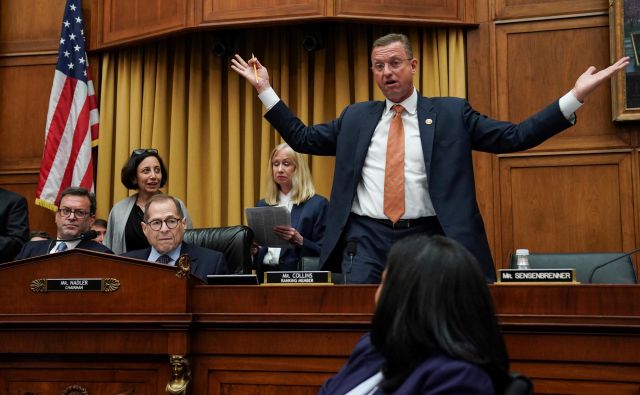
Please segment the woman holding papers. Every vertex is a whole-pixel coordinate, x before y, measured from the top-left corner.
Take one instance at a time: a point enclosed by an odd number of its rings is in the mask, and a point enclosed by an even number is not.
[[[147,248],[150,246],[142,230],[141,222],[143,222],[144,212],[144,206],[151,196],[161,193],[160,188],[167,184],[168,178],[167,171],[163,161],[159,154],[157,149],[151,148],[147,149],[135,149],[121,171],[121,182],[128,189],[133,189],[139,192],[120,201],[113,206],[108,218],[108,224],[103,243],[119,255],[128,251]],[[179,200],[187,223],[187,228],[192,228],[192,223],[185,206],[183,202]]]
[[[391,248],[381,283],[375,295],[376,307],[370,332],[362,337],[355,347],[346,365],[332,378],[325,383],[318,394],[376,395],[394,394],[502,394],[510,381],[508,355],[497,321],[488,287],[475,258],[459,243],[441,236],[430,237],[421,235],[403,238]]]
[[[289,242],[290,247],[286,249],[261,247],[255,260],[257,268],[260,273],[267,271],[291,271],[298,270],[300,258],[310,256],[319,256],[321,243],[325,228],[325,214],[327,206],[327,199],[315,193],[309,169],[306,162],[300,154],[292,150],[288,145],[283,143],[275,147],[270,156],[267,167],[266,197],[256,203],[256,207],[275,206],[284,206],[291,212],[291,226],[276,226],[273,230],[277,236]]]

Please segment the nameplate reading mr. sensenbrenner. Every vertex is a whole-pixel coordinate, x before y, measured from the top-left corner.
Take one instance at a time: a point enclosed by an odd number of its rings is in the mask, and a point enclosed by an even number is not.
[[[576,284],[575,269],[568,268],[570,269],[499,269],[498,283],[563,283]]]
[[[98,279],[96,278],[61,278],[57,279],[37,279],[32,281],[30,285],[31,292],[85,292],[89,291],[96,292],[113,292],[119,289],[120,285],[120,280],[113,278]]]
[[[322,285],[331,284],[331,272],[327,271],[284,271],[280,272],[264,272],[264,285]]]

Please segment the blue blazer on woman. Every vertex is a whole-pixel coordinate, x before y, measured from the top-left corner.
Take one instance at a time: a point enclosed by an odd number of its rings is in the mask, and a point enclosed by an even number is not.
[[[490,377],[483,369],[478,366],[465,361],[453,359],[443,355],[435,355],[428,358],[417,366],[394,393],[405,395],[448,395],[452,394],[479,395],[487,395],[495,393]],[[372,376],[379,372],[385,358],[375,349],[371,342],[370,334],[366,334],[359,341],[355,347],[346,365],[339,371],[337,375],[327,380],[319,391],[318,395],[326,395],[345,394]],[[378,395],[386,394],[379,387],[373,394]]]
[[[301,248],[293,246],[290,248],[281,252],[279,261],[280,265],[280,270],[297,270],[299,261],[302,256],[319,256],[324,235],[325,229],[325,216],[328,203],[326,198],[316,194],[306,201],[300,204],[292,206],[291,215],[291,225],[303,236],[303,245]],[[261,266],[268,248],[261,248],[256,257],[257,267]],[[263,207],[268,206],[263,199],[256,203],[256,207]]]

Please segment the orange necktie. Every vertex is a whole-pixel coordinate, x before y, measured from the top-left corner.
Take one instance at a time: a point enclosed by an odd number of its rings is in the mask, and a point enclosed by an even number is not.
[[[404,131],[401,114],[405,109],[400,105],[394,105],[393,109],[395,113],[392,119],[388,136],[386,156],[385,178],[384,185],[384,214],[395,224],[405,212],[404,168]]]

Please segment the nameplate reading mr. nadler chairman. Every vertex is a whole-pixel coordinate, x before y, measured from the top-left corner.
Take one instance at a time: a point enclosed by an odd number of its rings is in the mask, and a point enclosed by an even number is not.
[[[322,285],[331,284],[331,272],[327,271],[284,271],[280,272],[264,272],[264,284],[269,285]]]
[[[102,279],[98,278],[59,278],[55,279],[37,279],[32,281],[30,285],[31,292],[66,292],[83,292],[90,291],[105,292],[107,293],[116,291],[120,286],[120,280],[113,278],[106,278]]]

